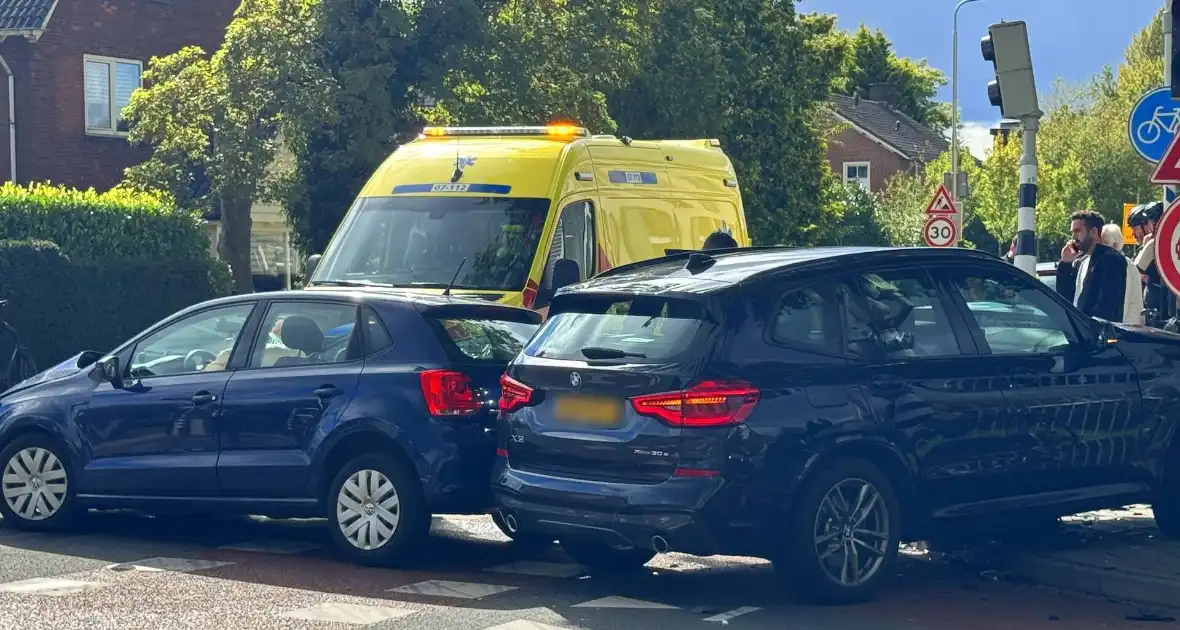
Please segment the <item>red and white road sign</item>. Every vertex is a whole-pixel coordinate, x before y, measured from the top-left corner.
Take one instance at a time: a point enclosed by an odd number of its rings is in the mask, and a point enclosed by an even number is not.
[[[1156,166],[1149,181],[1154,184],[1166,185],[1171,184],[1180,184],[1180,141],[1180,134],[1176,134],[1166,150],[1163,156]]]
[[[950,216],[938,215],[929,218],[924,227],[923,237],[927,245],[938,248],[953,247],[957,240],[957,228],[953,219]]]
[[[926,214],[931,215],[954,215],[959,213],[948,191],[945,186],[940,184],[932,200],[926,210]]]
[[[1161,276],[1168,288],[1175,294],[1180,295],[1180,200],[1176,200],[1167,208],[1157,224],[1154,244],[1156,248],[1155,259]]]

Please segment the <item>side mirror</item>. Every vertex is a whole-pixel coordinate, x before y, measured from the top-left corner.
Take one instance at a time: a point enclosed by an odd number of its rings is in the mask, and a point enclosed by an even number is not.
[[[1094,336],[1092,337],[1095,349],[1099,351],[1107,347],[1117,344],[1118,340],[1117,330],[1110,322],[1102,319],[1094,318]]]
[[[581,273],[580,266],[577,261],[571,259],[564,258],[554,261],[552,280],[552,288],[553,292],[570,285],[577,284],[581,279]]]
[[[99,362],[99,366],[102,372],[103,379],[111,383],[114,388],[119,389],[123,389],[125,385],[123,378],[123,374],[118,356],[111,356]]]
[[[319,254],[313,254],[308,257],[306,262],[304,278],[308,281],[312,277],[322,256]]]

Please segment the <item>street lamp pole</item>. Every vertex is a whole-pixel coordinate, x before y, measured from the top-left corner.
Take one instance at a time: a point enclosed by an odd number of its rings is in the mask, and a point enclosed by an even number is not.
[[[952,198],[955,204],[959,203],[959,169],[958,110],[958,18],[959,10],[965,5],[979,0],[960,0],[955,8],[953,16],[952,74],[951,80],[952,84],[952,127],[951,148],[952,170]]]

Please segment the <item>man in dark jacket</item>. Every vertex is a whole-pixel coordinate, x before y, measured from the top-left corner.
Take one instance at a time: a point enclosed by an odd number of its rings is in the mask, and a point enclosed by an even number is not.
[[[1097,212],[1087,210],[1075,212],[1070,218],[1071,239],[1062,250],[1057,272],[1056,289],[1064,298],[1071,300],[1084,314],[1114,322],[1122,322],[1127,278],[1127,261],[1121,254],[1101,243],[1101,229],[1105,221]]]

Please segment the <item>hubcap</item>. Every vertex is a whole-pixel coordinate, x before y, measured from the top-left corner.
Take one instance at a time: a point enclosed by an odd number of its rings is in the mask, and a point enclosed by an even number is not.
[[[356,472],[349,477],[338,493],[336,511],[338,525],[346,540],[355,547],[365,550],[374,550],[386,545],[396,532],[400,518],[400,499],[392,482],[379,471],[366,469]]]
[[[14,454],[6,464],[2,474],[3,496],[8,507],[20,518],[31,521],[40,521],[51,517],[59,511],[66,497],[68,480],[63,464],[52,452],[40,447],[29,447]]]
[[[824,497],[814,523],[814,544],[820,563],[827,575],[842,586],[854,587],[866,582],[880,569],[890,542],[889,516],[887,507],[878,490],[869,482],[859,479],[848,479],[836,485]]]

